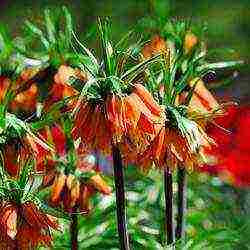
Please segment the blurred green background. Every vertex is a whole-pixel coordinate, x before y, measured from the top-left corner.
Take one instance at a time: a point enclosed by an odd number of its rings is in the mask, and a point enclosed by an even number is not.
[[[213,250],[250,250],[250,208],[250,191],[233,188],[222,183],[216,178],[211,178],[203,175],[195,174],[189,179],[188,200],[189,207],[187,225],[187,244],[185,249],[196,250],[204,249]],[[179,1],[161,0],[169,2],[169,8],[165,9],[173,19],[189,19],[196,23],[204,23],[208,29],[208,42],[209,48],[228,48],[231,56],[223,55],[223,59],[242,59],[247,63],[239,72],[232,83],[228,88],[217,91],[217,95],[226,96],[243,103],[250,101],[250,68],[247,64],[250,60],[250,0],[204,0],[200,1],[190,0]],[[56,11],[58,7],[65,5],[71,10],[78,31],[82,32],[84,37],[90,42],[94,31],[93,26],[97,16],[113,16],[113,35],[117,38],[128,31],[143,17],[151,14],[153,0],[78,0],[72,1],[46,0],[25,0],[21,1],[15,0],[0,0],[1,22],[6,24],[14,35],[19,34],[24,20],[29,19],[38,21],[42,18],[44,8],[49,7]],[[162,175],[157,172],[151,173],[147,178],[143,178],[133,169],[127,172],[128,208],[130,231],[134,249],[161,249],[163,220],[164,212],[162,188]],[[80,241],[81,249],[94,249],[98,250],[117,249],[118,240],[116,235],[114,201],[114,197],[97,199],[103,199],[90,216],[81,220]],[[56,234],[55,250],[69,249],[69,234]],[[64,232],[68,232],[66,223]]]
[[[59,6],[66,5],[72,12],[74,17],[77,30],[83,32],[85,39],[92,38],[94,34],[92,28],[97,16],[112,16],[113,20],[113,34],[116,39],[129,30],[142,18],[151,14],[154,0],[77,0],[73,1],[45,0],[25,0],[21,1],[15,0],[0,0],[0,6],[1,14],[0,21],[6,24],[14,34],[18,34],[22,28],[22,24],[25,19],[37,20],[41,19],[43,8],[49,7],[56,11]],[[165,9],[173,19],[186,19],[191,20],[196,23],[202,23],[207,26],[208,42],[210,48],[228,48],[229,54],[231,58],[244,60],[247,65],[250,60],[250,0],[219,0],[215,1],[211,0],[204,0],[200,1],[192,0],[177,1],[173,0],[162,0],[162,2],[167,2],[169,7]],[[235,83],[224,91],[223,95],[236,98],[246,102],[250,99],[250,90],[248,82],[250,78],[249,74],[250,66],[245,66],[235,80]],[[223,55],[225,59],[228,55]]]

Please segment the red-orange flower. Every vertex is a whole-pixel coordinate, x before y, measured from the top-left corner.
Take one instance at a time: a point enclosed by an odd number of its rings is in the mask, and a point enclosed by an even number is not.
[[[10,176],[14,177],[18,176],[20,169],[19,169],[22,164],[20,164],[21,161],[25,162],[31,154],[31,152],[28,146],[24,144],[21,140],[17,139],[13,139],[10,141],[5,145],[4,145],[2,150],[4,163],[4,167]]]
[[[57,222],[46,214],[42,212],[37,208],[35,204],[31,202],[27,202],[23,204],[16,204],[12,202],[1,202],[0,207],[0,245],[1,249],[7,249],[12,250],[16,249],[25,250],[32,250],[36,248],[39,244],[49,247],[52,245],[51,229],[57,230],[58,226]]]
[[[63,100],[64,98],[76,96],[79,93],[76,89],[71,86],[70,82],[71,78],[76,78],[80,79],[84,82],[87,78],[86,75],[81,71],[77,69],[74,69],[69,66],[63,65],[61,65],[58,69],[58,70],[54,77],[54,82],[51,89],[49,93],[49,95],[45,102],[45,110],[47,110],[50,106],[59,101]],[[67,102],[67,109],[72,109],[76,103],[76,100],[71,100]]]
[[[192,50],[198,43],[198,37],[195,35],[190,31],[185,34],[184,43],[184,50],[185,54],[187,54],[192,51]]]
[[[16,95],[13,101],[11,102],[10,107],[12,111],[17,111],[21,110],[24,111],[31,112],[35,111],[37,102],[38,93],[38,89],[36,85],[37,84],[32,84],[29,89],[26,90]]]
[[[192,96],[188,105],[188,109],[190,113],[194,112],[195,113],[200,113],[202,114],[210,112],[218,108],[219,108],[219,104],[215,98],[211,93],[206,87],[203,81],[200,79],[194,78],[189,84],[190,87],[193,87],[195,83],[195,85],[194,90]],[[188,93],[184,92],[180,95],[179,102],[184,104]]]
[[[61,207],[68,212],[72,212],[74,208],[79,208],[81,212],[86,213],[90,211],[86,208],[90,206],[90,199],[97,191],[107,195],[111,192],[111,188],[106,183],[99,174],[96,168],[95,160],[91,160],[89,152],[81,146],[76,149],[77,160],[73,169],[66,169],[68,164],[66,155],[67,153],[66,137],[62,129],[58,124],[54,124],[51,128],[47,128],[40,132],[44,139],[52,145],[54,145],[55,153],[53,154],[39,146],[39,159],[37,168],[45,173],[43,181],[43,186],[51,186],[51,196],[50,201],[53,206]],[[91,173],[87,181],[78,175]],[[86,201],[84,201],[84,197],[86,197]]]
[[[14,112],[19,111],[33,112],[36,108],[37,99],[38,95],[38,89],[35,83],[33,83],[29,88],[21,92],[16,94],[13,100],[11,100],[9,108]],[[19,78],[13,83],[11,83],[10,79],[7,78],[2,76],[0,78],[0,102],[2,102],[3,101],[8,89],[10,89],[15,93],[16,90],[26,82],[24,81],[26,81],[32,77],[34,72],[30,69],[25,69],[21,74]]]
[[[167,48],[166,43],[164,39],[158,35],[155,35],[151,40],[151,41],[144,46],[142,50],[142,54],[145,59],[151,58],[153,56],[158,53],[161,53],[166,52]]]
[[[160,131],[153,141],[146,150],[137,156],[137,163],[144,171],[148,171],[153,165],[158,168],[175,167],[177,162],[191,170],[202,162],[206,160],[202,150],[206,149],[211,148],[212,141],[199,126],[199,125],[191,121],[189,124],[190,130],[186,132],[191,134],[190,139],[188,134],[186,135],[182,134],[178,129],[175,129],[168,125],[162,127]]]
[[[135,84],[131,94],[123,96],[112,94],[108,95],[104,103],[90,103],[86,101],[82,104],[76,116],[75,125],[73,132],[73,136],[76,138],[81,137],[83,143],[92,151],[100,151],[106,154],[111,154],[111,143],[117,143],[122,144],[127,138],[138,151],[140,147],[145,147],[156,133],[155,128],[163,121],[162,116],[163,114],[162,109],[154,100],[150,93],[146,89],[145,87],[140,84]]]
[[[20,171],[22,166],[25,165],[25,162],[32,157],[33,157],[37,164],[38,166],[40,158],[40,153],[42,152],[46,152],[48,153],[50,149],[41,139],[32,134],[31,135],[27,133],[28,134],[24,135],[22,139],[20,138],[10,138],[6,143],[1,145],[1,151],[3,156],[4,166],[4,167],[8,174],[13,177],[17,177]]]
[[[84,151],[82,146],[77,149],[77,164],[75,169],[66,174],[63,170],[60,172],[55,169],[50,171],[49,173],[53,179],[52,180],[51,199],[51,203],[55,206],[61,206],[64,210],[68,212],[72,212],[75,207],[79,209],[81,213],[85,214],[89,212],[91,207],[91,198],[97,192],[107,195],[111,193],[111,189],[98,172],[100,171],[97,169],[95,157],[93,160],[94,156],[90,155],[85,149]],[[87,174],[85,178],[80,177],[85,174]]]
[[[94,174],[90,177],[88,181],[82,181],[72,174],[56,173],[54,179],[51,192],[51,204],[55,206],[60,207],[61,206],[64,210],[68,212],[72,212],[74,208],[79,208],[80,212],[85,214],[89,212],[91,207],[90,199],[97,191],[101,193],[106,195],[111,193],[111,189],[99,174]]]
[[[10,86],[11,82],[10,79],[6,78],[8,77],[0,76],[0,103],[2,103],[6,94],[7,91]]]
[[[212,149],[209,153],[214,155],[217,159],[217,163],[212,166],[202,166],[200,171],[205,171],[212,174],[216,174],[224,180],[234,185],[239,186],[250,186],[250,169],[248,163],[250,159],[250,146],[248,138],[250,139],[249,127],[250,125],[250,111],[249,106],[243,106],[238,108],[234,107],[230,107],[227,111],[224,116],[216,119],[214,123],[218,125],[211,124],[208,129],[208,134],[213,138],[219,142],[218,146]]]

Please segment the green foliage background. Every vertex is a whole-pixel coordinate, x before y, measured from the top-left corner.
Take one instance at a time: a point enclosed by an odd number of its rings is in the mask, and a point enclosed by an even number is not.
[[[188,206],[185,245],[178,241],[176,249],[195,250],[199,250],[203,249],[210,250],[245,250],[249,249],[249,235],[250,231],[249,210],[250,196],[248,191],[236,189],[224,184],[216,177],[211,178],[204,174],[200,174],[190,173],[188,177]],[[143,176],[133,167],[131,166],[126,169],[127,211],[131,244],[133,250],[162,250],[166,249],[161,245],[164,241],[163,232],[164,204],[163,181],[163,176],[161,172],[151,171],[148,176]],[[104,250],[108,249],[117,250],[119,249],[116,225],[115,196],[111,195],[112,196],[100,197],[95,200],[93,213],[86,217],[80,217],[80,228],[79,235],[80,249],[97,250]],[[67,232],[68,226],[66,222],[62,220],[63,226],[63,234],[59,233],[55,233],[55,244],[53,249],[70,249],[70,238]],[[174,182],[174,192],[176,196],[177,183]]]
[[[20,25],[26,19],[41,20],[43,11],[45,7],[51,7],[54,11],[62,5],[66,5],[73,14],[78,31],[82,32],[82,36],[94,46],[96,39],[94,38],[95,30],[93,27],[97,16],[112,16],[113,20],[113,33],[114,37],[118,38],[132,28],[137,21],[146,16],[152,14],[154,4],[157,3],[162,14],[168,13],[173,19],[187,19],[197,23],[202,23],[207,26],[208,40],[209,48],[227,48],[224,55],[225,59],[229,58],[242,59],[249,63],[250,55],[249,47],[250,41],[250,0],[220,0],[216,1],[210,0],[204,0],[200,1],[194,0],[129,0],[125,1],[121,0],[45,0],[35,0],[37,1],[25,0],[21,1],[17,0],[0,0],[0,6],[1,14],[0,21],[4,23],[14,32],[19,33],[21,28]],[[239,98],[244,102],[249,100],[250,92],[248,85],[249,78],[249,66],[246,66],[237,79],[235,79],[235,84],[226,90],[226,95]]]
[[[245,250],[250,249],[250,216],[250,191],[233,188],[222,183],[215,177],[211,178],[202,174],[191,174],[189,179],[188,196],[187,233],[186,244],[180,245],[179,249],[238,250]],[[93,25],[97,16],[112,16],[114,21],[113,32],[115,38],[128,31],[139,19],[152,13],[153,0],[129,0],[125,1],[117,0],[81,0],[70,1],[40,0],[36,1],[26,0],[21,1],[15,0],[1,0],[0,5],[1,14],[0,21],[8,26],[16,34],[20,33],[19,26],[26,18],[40,20],[45,7],[50,7],[54,10],[64,4],[70,9],[73,14],[78,31],[82,32],[82,36],[95,47],[95,29]],[[182,19],[190,19],[194,22],[207,24],[208,33],[208,43],[210,48],[226,47],[232,56],[236,59],[242,59],[248,62],[250,58],[249,48],[250,40],[250,0],[220,0],[216,1],[208,0],[199,1],[191,0],[179,1],[169,0],[169,6],[167,0],[163,0],[158,3],[163,4],[162,13],[168,12],[173,18]],[[163,204],[162,181],[162,174],[158,172],[151,172],[147,177],[143,177],[131,166],[126,170],[129,226],[132,244],[132,249],[138,250],[143,249],[163,249],[161,244],[164,240],[162,235],[164,210]],[[114,196],[100,197],[95,202],[95,207],[91,215],[85,218],[81,217],[80,222],[80,249],[99,250],[118,249],[118,240],[116,232],[116,222]],[[249,102],[249,66],[246,66],[228,89],[218,91],[216,95],[225,95],[238,99],[242,102]],[[53,249],[69,249],[68,224],[62,220],[64,226],[61,233],[55,233],[55,244]],[[227,54],[223,55],[227,59]]]

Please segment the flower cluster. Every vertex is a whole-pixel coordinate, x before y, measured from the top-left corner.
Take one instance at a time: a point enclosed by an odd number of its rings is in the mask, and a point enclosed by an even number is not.
[[[47,33],[43,34],[42,30],[27,21],[26,25],[31,37],[39,35],[42,44],[45,49],[36,53],[21,53],[17,47],[4,36],[3,43],[4,60],[0,60],[0,66],[5,65],[5,70],[0,79],[0,149],[1,153],[0,180],[0,249],[34,249],[40,244],[50,247],[52,241],[50,230],[59,228],[58,224],[50,215],[66,217],[79,214],[88,214],[92,207],[91,199],[97,193],[108,195],[112,190],[101,170],[99,156],[113,158],[116,189],[118,214],[124,210],[123,165],[133,164],[146,173],[153,167],[174,170],[178,165],[191,170],[207,163],[203,169],[210,169],[211,159],[216,157],[217,165],[212,168],[224,174],[238,186],[250,184],[249,178],[250,174],[245,164],[248,159],[249,148],[244,140],[249,137],[248,128],[250,116],[247,108],[226,112],[206,87],[201,77],[217,66],[207,63],[204,43],[193,33],[188,25],[168,23],[159,35],[154,35],[150,41],[142,45],[114,46],[110,38],[110,23],[106,20],[98,20],[98,32],[101,46],[100,57],[97,57],[79,41],[71,26],[72,21],[67,9],[63,8],[65,16],[62,30],[60,19],[53,23],[48,11],[45,11]],[[51,194],[43,200],[38,197],[37,192],[48,188]],[[232,130],[228,135],[219,126]],[[29,49],[30,36],[24,43]],[[31,54],[32,60],[24,55]],[[38,181],[39,187],[32,185]],[[219,114],[222,118],[214,120]]]

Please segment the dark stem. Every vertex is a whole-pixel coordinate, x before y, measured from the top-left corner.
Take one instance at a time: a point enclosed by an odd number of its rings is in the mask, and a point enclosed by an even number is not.
[[[177,205],[178,209],[177,218],[176,237],[178,239],[184,239],[185,235],[185,218],[187,203],[187,177],[186,170],[183,168],[179,167],[177,171],[178,192],[177,201]]]
[[[166,230],[167,244],[169,245],[173,243],[174,241],[174,233],[173,214],[173,197],[172,178],[172,174],[169,168],[167,167],[164,171],[164,185],[165,199],[166,225]]]
[[[71,215],[70,233],[71,239],[71,250],[78,250],[78,223],[77,210],[74,208]]]
[[[116,208],[117,216],[118,232],[120,244],[120,249],[123,250],[129,250],[129,239],[127,230],[126,219],[125,195],[124,182],[124,175],[122,161],[121,155],[120,151],[118,147],[113,145],[112,150],[113,161],[114,169],[115,187],[116,191]]]

